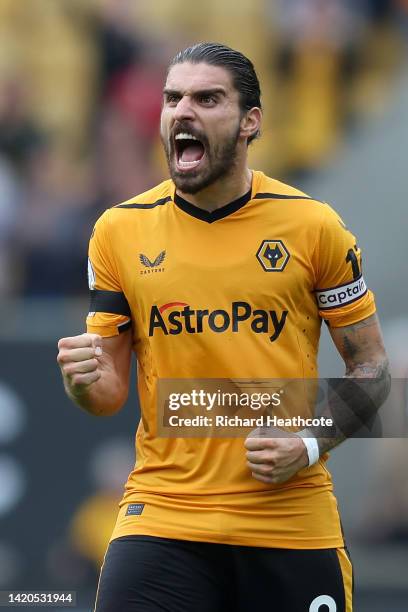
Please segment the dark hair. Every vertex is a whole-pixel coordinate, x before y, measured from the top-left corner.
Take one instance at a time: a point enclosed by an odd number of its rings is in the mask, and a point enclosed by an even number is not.
[[[240,52],[218,43],[212,43],[202,42],[187,48],[176,55],[171,62],[168,71],[174,65],[186,62],[190,62],[196,64],[200,62],[222,67],[229,71],[232,77],[234,87],[239,93],[239,102],[241,111],[244,113],[254,107],[262,108],[260,99],[261,95],[259,81],[252,62]],[[248,138],[248,144],[259,135],[259,131]]]

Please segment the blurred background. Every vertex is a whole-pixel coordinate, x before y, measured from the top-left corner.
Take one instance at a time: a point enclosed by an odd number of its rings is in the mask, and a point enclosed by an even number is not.
[[[125,480],[134,462],[133,438],[139,416],[135,392],[120,415],[98,421],[70,405],[64,394],[55,362],[57,338],[83,332],[87,303],[86,259],[88,238],[95,220],[108,207],[145,190],[167,176],[158,133],[162,86],[167,64],[178,50],[200,40],[215,40],[239,49],[252,59],[260,76],[265,114],[262,138],[251,147],[251,165],[333,204],[357,237],[365,255],[365,277],[376,296],[394,376],[402,378],[408,375],[407,182],[408,108],[408,0],[208,0],[202,5],[185,0],[0,0],[0,589],[71,589],[78,592],[77,612],[91,610],[100,565]],[[408,609],[408,453],[406,440],[350,440],[332,454],[330,462],[356,575],[356,612],[397,612]],[[342,376],[342,366],[324,334],[321,353],[321,376]]]

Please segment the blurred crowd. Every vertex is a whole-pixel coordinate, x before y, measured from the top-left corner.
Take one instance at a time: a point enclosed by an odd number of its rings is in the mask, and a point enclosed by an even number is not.
[[[317,170],[338,147],[347,131],[355,130],[361,121],[384,110],[395,73],[401,64],[408,30],[408,0],[206,0],[202,7],[185,0],[39,0],[0,0],[0,296],[71,296],[87,294],[85,264],[88,238],[94,222],[104,209],[145,190],[167,176],[158,133],[162,86],[167,64],[176,51],[199,40],[216,40],[240,49],[252,59],[260,75],[265,111],[263,138],[251,147],[251,164],[282,179],[292,180]]]

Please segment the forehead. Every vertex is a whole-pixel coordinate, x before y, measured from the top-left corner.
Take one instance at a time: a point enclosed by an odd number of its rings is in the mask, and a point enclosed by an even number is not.
[[[183,62],[183,63],[172,66],[168,74],[165,86],[166,88],[183,92],[189,91],[208,90],[216,88],[223,88],[227,94],[231,94],[236,91],[233,85],[231,74],[228,70],[222,67],[210,65],[206,63],[199,63]]]

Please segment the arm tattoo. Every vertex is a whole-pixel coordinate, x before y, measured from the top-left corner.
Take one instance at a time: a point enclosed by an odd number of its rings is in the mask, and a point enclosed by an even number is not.
[[[387,360],[380,364],[371,364],[365,363],[357,364],[353,370],[349,370],[343,379],[329,379],[329,390],[327,403],[323,411],[323,415],[332,419],[333,423],[329,438],[327,434],[327,428],[313,428],[313,434],[317,439],[321,454],[333,448],[357,432],[361,427],[370,425],[375,418],[377,412],[388,396],[391,384],[391,380]]]
[[[343,379],[330,379],[327,402],[321,414],[333,420],[332,430],[328,433],[327,427],[310,428],[317,440],[321,454],[333,448],[343,441],[357,432],[362,426],[369,426],[373,423],[377,412],[388,396],[391,384],[391,379],[377,319],[373,316],[357,323],[337,330],[335,339],[336,345],[346,365],[346,372]]]
[[[357,353],[358,353],[358,349],[354,342],[346,335],[344,335],[343,344],[343,354],[344,356],[349,358],[350,359],[354,358]]]

